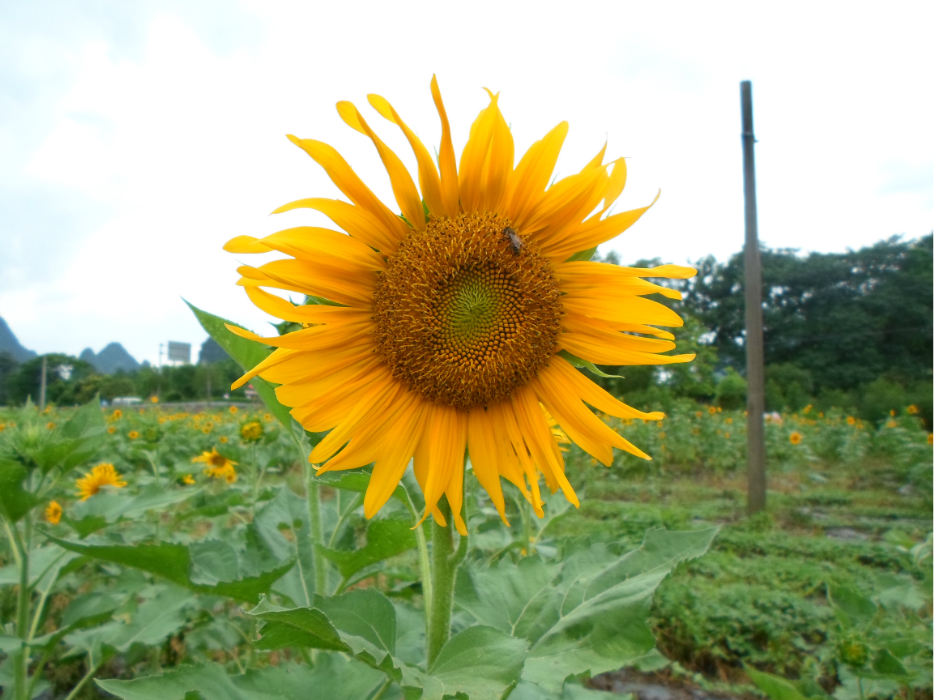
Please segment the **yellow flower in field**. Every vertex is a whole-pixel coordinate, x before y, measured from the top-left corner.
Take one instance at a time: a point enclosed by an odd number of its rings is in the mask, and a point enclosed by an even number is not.
[[[110,416],[111,420],[118,420],[122,417],[123,413],[120,409],[115,409]]]
[[[56,525],[60,522],[63,510],[60,504],[53,500],[48,505],[44,512],[45,518],[50,524]]]
[[[715,415],[717,412],[717,411],[716,407],[712,406],[711,405],[708,409],[708,413],[711,415]]]
[[[255,442],[261,439],[263,436],[264,431],[261,423],[257,421],[252,421],[243,425],[240,430],[241,438],[247,442]]]
[[[930,445],[934,444],[934,433],[928,433],[927,436],[927,443]]]
[[[209,434],[212,430],[212,426],[210,424],[206,425],[202,428],[202,432],[205,434]]]
[[[731,433],[727,432],[724,434],[724,438],[726,439],[730,439],[731,435]]]
[[[84,501],[99,491],[102,486],[110,485],[119,488],[125,487],[127,483],[123,481],[121,475],[115,471],[113,464],[107,463],[102,463],[92,468],[91,472],[86,473],[85,476],[76,480],[76,485],[79,491],[80,500]]]
[[[227,444],[229,440],[227,436],[221,436],[220,435],[219,440],[222,444]]]
[[[134,430],[135,431],[131,431],[128,433],[128,437],[132,440],[139,438],[139,434],[138,432]]]
[[[852,426],[856,423],[856,419],[852,416],[847,416],[846,421],[847,424]]]
[[[223,478],[229,483],[233,483],[237,480],[237,476],[234,466],[238,464],[230,460],[217,452],[215,447],[209,452],[204,452],[199,456],[192,459],[192,462],[201,462],[206,464],[204,474],[212,478],[218,479]]]
[[[824,417],[824,413],[823,412],[819,412],[818,415],[819,418],[823,418]]]
[[[797,445],[801,443],[803,438],[801,434],[797,431],[793,431],[789,436],[789,440],[792,445]]]
[[[658,435],[661,440],[664,440],[666,437],[666,432],[662,431],[658,433]]]
[[[386,99],[372,94],[368,101],[383,118],[401,128],[418,162],[417,182],[351,102],[338,102],[338,113],[350,127],[371,140],[388,172],[396,204],[385,206],[332,147],[319,141],[288,137],[323,168],[350,202],[310,197],[276,209],[276,213],[305,207],[325,214],[347,233],[312,226],[288,229],[262,239],[238,235],[224,249],[239,254],[278,251],[289,257],[257,267],[241,267],[241,284],[257,307],[305,328],[269,339],[229,325],[233,333],[278,348],[233,385],[235,389],[259,375],[278,384],[277,396],[307,430],[330,432],[309,455],[321,472],[375,465],[364,500],[365,516],[372,517],[389,499],[411,459],[426,502],[425,514],[446,525],[437,501],[445,495],[458,530],[466,532],[462,512],[465,451],[469,451],[474,473],[505,521],[501,476],[516,485],[542,517],[541,480],[578,506],[578,499],[566,477],[563,458],[542,409],[543,405],[571,439],[604,464],[612,464],[614,447],[649,458],[601,421],[586,405],[613,416],[658,420],[663,413],[644,413],[623,404],[575,369],[576,358],[608,365],[655,365],[690,361],[694,355],[661,355],[674,348],[673,336],[656,326],[682,326],[680,317],[664,305],[646,298],[651,293],[679,299],[679,292],[645,281],[643,277],[689,278],[696,270],[672,265],[638,269],[588,261],[592,250],[630,227],[649,207],[607,215],[626,184],[625,160],[604,161],[605,149],[576,173],[549,185],[569,125],[563,122],[535,143],[515,166],[513,135],[493,93],[474,123],[458,164],[437,81],[430,88],[443,130],[437,161]],[[296,306],[262,287],[315,295],[334,303]]]
[[[893,420],[890,420],[886,422],[886,427],[890,428],[894,428],[897,427],[897,422]]]
[[[52,430],[56,428],[56,424],[53,422],[49,422],[45,425],[48,430]]]
[[[0,423],[0,432],[3,432],[7,427],[5,423],[1,422]]]
[[[229,411],[232,414],[236,414],[238,411],[238,407],[236,406],[230,406]]]
[[[727,417],[724,422],[728,425],[733,423],[733,419],[731,417]]]
[[[807,415],[811,410],[813,405],[809,404],[802,410],[803,414]]]
[[[912,404],[907,407],[907,411],[910,415],[914,415],[918,413],[919,411],[918,407],[917,406]],[[894,416],[894,411],[893,414]]]
[[[155,395],[150,398],[151,403],[155,404],[159,402],[159,400],[158,396],[155,396]]]
[[[697,411],[695,414],[696,419],[697,418],[701,418],[703,416],[703,412],[702,411]]]
[[[114,434],[116,431],[116,427],[114,426],[110,426],[107,428],[107,432],[110,434]]]
[[[894,417],[896,414],[895,410],[890,410],[889,412],[890,416]]]
[[[716,411],[718,413],[722,412],[722,407],[717,406]]]
[[[266,422],[270,422],[273,420],[273,416],[269,413],[265,413],[263,416],[263,420]]]
[[[196,483],[194,477],[190,474],[185,474],[182,478],[181,482],[185,485],[192,485]]]

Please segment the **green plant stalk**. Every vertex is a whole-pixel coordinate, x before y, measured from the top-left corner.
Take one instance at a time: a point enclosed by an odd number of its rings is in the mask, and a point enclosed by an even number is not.
[[[449,526],[443,527],[433,518],[432,523],[432,543],[431,576],[432,586],[431,605],[429,609],[427,652],[427,667],[431,668],[441,649],[450,637],[450,632],[456,569],[459,563],[454,557],[453,532],[453,521],[450,508],[445,496],[438,502],[438,508]]]
[[[321,551],[324,541],[321,512],[319,484],[314,478],[312,466],[305,457],[304,464],[310,528],[314,547],[315,584],[316,590],[320,595],[324,595],[326,587],[327,577],[326,561]]]
[[[14,677],[16,696],[16,700],[28,700],[27,689],[27,676],[29,660],[28,648],[25,644],[29,633],[29,612],[31,592],[29,584],[29,552],[16,525],[11,524],[4,520],[4,525],[13,547],[16,563],[19,568],[19,588],[17,596],[17,611],[16,634],[25,643],[14,659]]]
[[[79,695],[78,694],[84,686],[94,675],[102,663],[92,666],[89,658],[88,663],[89,667],[87,672],[67,696],[64,700],[72,700]],[[28,698],[24,698],[24,700],[28,700]]]

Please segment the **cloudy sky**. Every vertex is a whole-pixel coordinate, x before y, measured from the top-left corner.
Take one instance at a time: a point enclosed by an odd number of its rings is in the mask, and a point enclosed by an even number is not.
[[[562,119],[572,125],[558,173],[574,172],[608,140],[608,157],[628,156],[629,180],[620,205],[632,209],[663,195],[641,221],[612,244],[625,262],[650,257],[681,264],[711,253],[722,260],[742,247],[743,223],[738,83],[753,80],[761,240],[767,246],[826,252],[857,248],[898,233],[912,239],[934,230],[932,110],[929,34],[934,7],[931,2],[542,2],[285,2],[0,0],[0,314],[28,349],[75,353],[119,340],[138,359],[157,360],[159,343],[170,339],[199,345],[205,337],[181,298],[264,333],[268,319],[235,287],[237,259],[220,249],[235,234],[264,235],[285,227],[317,222],[307,211],[269,217],[274,207],[305,196],[338,196],[324,172],[284,137],[288,133],[332,143],[385,201],[392,201],[387,178],[369,141],[341,123],[333,104],[346,98],[364,108],[368,92],[384,95],[424,140],[436,144],[441,132],[428,90],[432,73],[437,73],[453,125],[456,150],[463,146],[471,121],[487,101],[483,86],[498,91],[520,153]],[[376,116],[371,121],[409,165],[415,162],[396,129]]]

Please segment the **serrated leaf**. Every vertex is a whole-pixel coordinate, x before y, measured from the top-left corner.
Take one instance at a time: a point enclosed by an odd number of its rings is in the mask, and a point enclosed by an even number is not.
[[[225,325],[226,324],[244,328],[238,324],[231,322],[202,310],[187,301],[186,302],[204,329],[244,371],[250,370],[265,359],[271,353],[271,348],[260,343],[245,339],[230,332]],[[280,422],[285,427],[290,430],[292,422],[290,410],[279,402],[275,394],[275,386],[259,377],[250,380],[254,388],[268,409]]]
[[[829,586],[829,599],[844,624],[848,626],[860,626],[868,624],[873,620],[878,610],[876,605],[868,598],[859,593],[856,589],[848,586]]]
[[[367,491],[371,476],[371,468],[366,468],[359,470],[348,471],[326,472],[317,477],[318,481],[333,488],[361,493]],[[400,484],[393,492],[392,497],[403,503],[408,503],[405,487]]]
[[[745,670],[747,674],[756,686],[772,700],[808,700],[808,697],[804,695],[788,680],[777,676],[746,667]]]
[[[412,520],[409,514],[398,513],[388,517],[371,520],[367,527],[365,547],[351,551],[337,550],[319,547],[319,551],[329,560],[336,565],[342,577],[347,581],[354,581],[354,575],[379,562],[417,547],[417,538],[412,528]]]
[[[529,643],[488,626],[470,627],[454,636],[443,646],[436,660],[427,673],[407,666],[403,672],[403,687],[407,689],[407,697],[419,697],[423,700],[438,700],[461,693],[473,700],[499,700],[507,689],[519,680]],[[416,692],[420,687],[423,691],[421,695]]]
[[[597,376],[605,378],[624,378],[620,375],[613,375],[605,373],[601,370],[593,363],[578,357],[566,350],[560,350],[557,354],[570,362],[573,366],[586,369]]]
[[[589,672],[594,675],[634,662],[654,648],[654,639],[646,622],[652,595],[659,584],[677,563],[700,556],[706,551],[716,532],[716,528],[691,532],[670,532],[658,529],[648,531],[643,546],[620,558],[604,545],[596,545],[575,553],[558,565],[533,557],[522,559],[518,565],[507,560],[490,569],[473,569],[458,578],[456,604],[481,622],[528,640],[531,644],[523,677],[550,692],[559,692],[566,677]]]
[[[45,473],[58,465],[66,472],[91,459],[103,445],[106,429],[99,395],[78,409],[61,428],[57,439],[47,445],[35,455],[36,462]]]
[[[321,654],[316,658],[315,667],[294,664],[248,672],[240,675],[228,676],[222,667],[216,664],[186,667],[160,675],[126,681],[112,680],[97,680],[97,686],[123,700],[184,700],[188,694],[197,692],[202,700],[307,700],[311,697],[333,700],[359,700],[370,696],[383,681],[383,675],[358,662],[344,659],[337,655]]]
[[[316,609],[305,607],[290,609],[274,606],[264,599],[249,614],[266,622],[261,630],[262,637],[258,644],[258,648],[270,650],[288,647],[298,647],[342,651],[350,651],[349,647],[345,644],[325,613]]]
[[[69,634],[64,639],[69,645],[90,650],[105,645],[121,652],[127,651],[134,643],[149,646],[160,644],[167,638],[179,630],[187,621],[181,610],[194,599],[190,591],[173,586],[162,588],[153,598],[145,601],[125,620],[114,620],[102,626]]]
[[[396,665],[392,658],[395,654],[396,636],[396,611],[389,599],[376,589],[359,589],[339,596],[328,598],[316,597],[316,607],[325,613],[340,634],[342,640],[352,651],[355,656],[372,666],[397,678],[402,677],[395,673]]]
[[[252,526],[263,543],[277,559],[295,558],[296,566],[276,582],[275,590],[289,597],[295,606],[313,606],[315,592],[315,568],[313,544],[310,527],[307,500],[296,495],[284,484],[279,489],[274,498],[266,503],[258,510]],[[292,533],[288,538],[282,534],[285,529]]]
[[[17,522],[39,503],[38,499],[30,492],[23,489],[23,482],[27,475],[27,471],[24,465],[10,460],[0,459],[0,515],[11,522]]]
[[[272,584],[281,577],[295,564],[290,560],[274,568],[249,575],[243,575],[242,571],[250,569],[238,560],[239,579],[219,580],[214,583],[199,583],[192,580],[193,568],[192,553],[188,546],[170,543],[131,546],[115,545],[93,545],[69,541],[47,535],[49,539],[65,549],[93,558],[145,571],[199,593],[221,595],[256,604],[261,594],[268,592]],[[206,561],[212,558],[211,551],[230,547],[225,543],[210,540],[195,545],[197,554],[195,561]],[[203,568],[193,572],[197,581],[204,581],[205,572]],[[218,553],[213,559],[221,560],[227,555]]]

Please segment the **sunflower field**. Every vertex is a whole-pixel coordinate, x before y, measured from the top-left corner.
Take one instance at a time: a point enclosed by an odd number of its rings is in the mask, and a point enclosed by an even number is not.
[[[846,698],[892,696],[907,686],[930,694],[930,437],[909,408],[875,427],[838,413],[771,416],[767,422],[773,506],[752,524],[743,516],[744,413],[686,402],[660,422],[604,420],[658,457],[650,463],[622,456],[607,470],[575,446],[567,453],[569,478],[586,497],[579,511],[559,497],[548,497],[542,521],[514,488],[507,493],[507,529],[483,488],[469,475],[465,484],[469,535],[449,554],[464,559],[456,584],[452,637],[433,667],[425,668],[424,551],[432,530],[416,527],[419,489],[407,477],[375,519],[363,515],[366,469],[322,477],[316,503],[310,503],[300,441],[263,406],[207,406],[195,413],[156,403],[143,409],[9,410],[0,419],[5,534],[0,571],[0,613],[3,626],[0,683],[11,698],[23,682],[27,697],[222,698],[301,697],[311,687],[324,698],[441,697],[456,687],[473,697],[499,697],[514,685],[510,698],[600,697],[621,665],[722,689],[785,683],[791,691]],[[612,600],[567,585],[584,570]],[[546,611],[572,593],[577,597],[560,616]],[[601,627],[615,632],[599,646]]]

